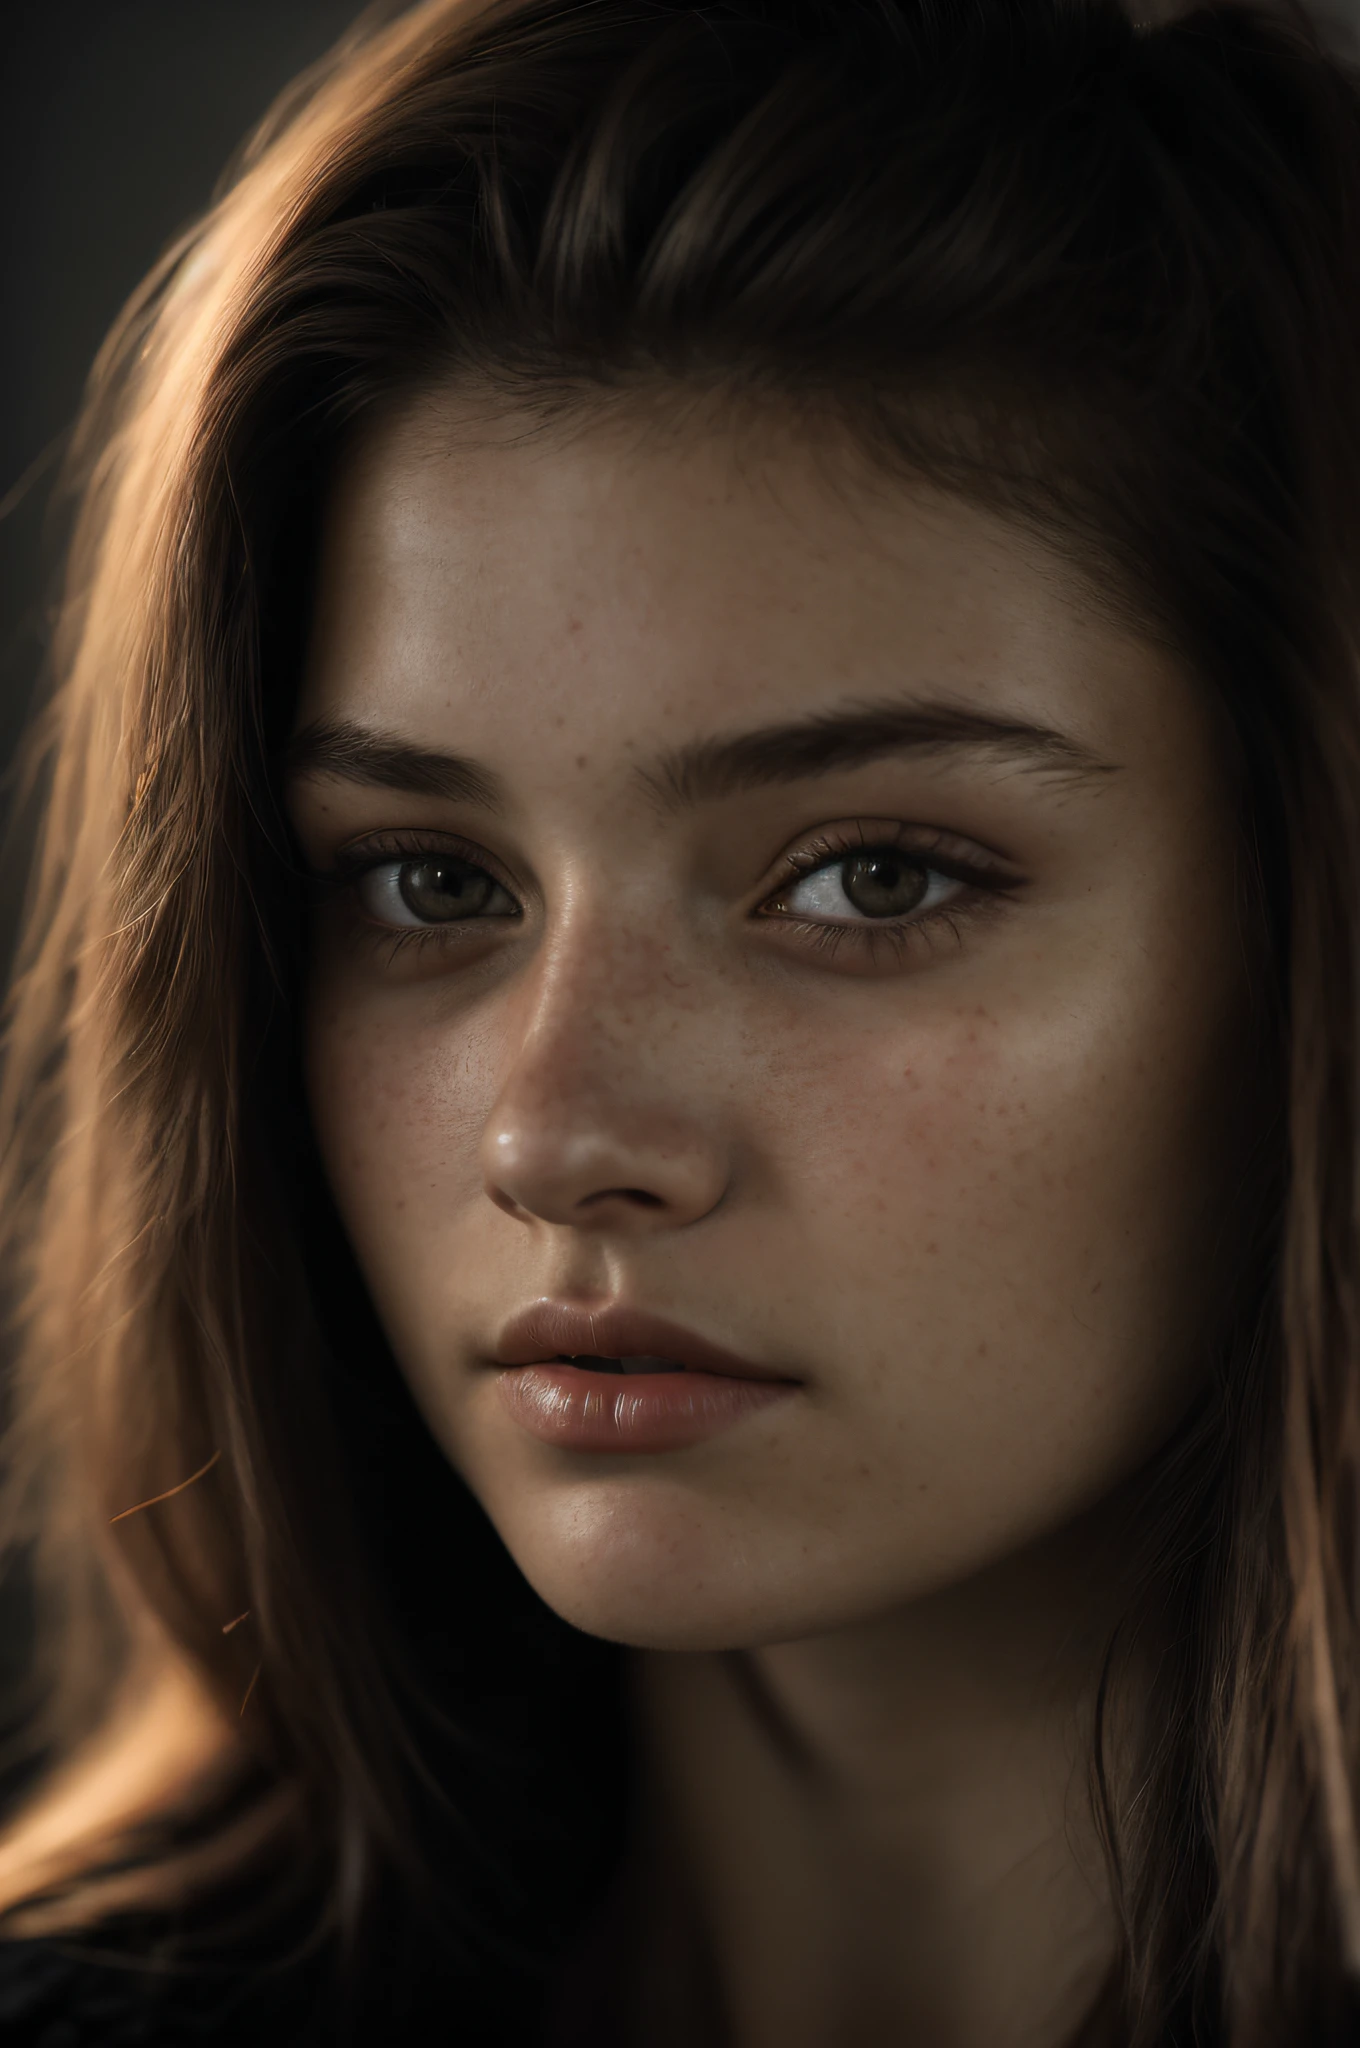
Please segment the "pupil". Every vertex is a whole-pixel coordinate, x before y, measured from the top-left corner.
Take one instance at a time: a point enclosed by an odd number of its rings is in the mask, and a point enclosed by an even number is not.
[[[449,921],[472,916],[484,909],[495,886],[490,876],[466,863],[447,858],[407,864],[401,870],[399,886],[403,901],[416,916],[431,921]]]
[[[846,863],[842,886],[849,901],[864,915],[879,917],[902,916],[917,907],[927,893],[928,881],[925,869],[892,849],[862,853]]]

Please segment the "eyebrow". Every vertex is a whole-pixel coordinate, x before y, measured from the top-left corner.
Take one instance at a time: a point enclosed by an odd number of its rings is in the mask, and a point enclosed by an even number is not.
[[[688,809],[760,788],[819,777],[897,754],[970,749],[1070,782],[1097,780],[1118,771],[1063,733],[1028,720],[991,716],[944,700],[868,702],[727,737],[698,740],[666,752],[655,767],[635,769],[636,777],[667,810]],[[345,720],[324,720],[304,728],[283,751],[282,766],[287,778],[324,774],[363,785],[437,797],[494,811],[504,807],[503,783],[493,771],[466,757],[421,746],[399,735]]]
[[[776,784],[814,778],[897,754],[973,749],[1070,782],[1095,781],[1118,771],[1065,734],[1022,718],[993,716],[943,700],[873,700],[793,722],[772,725],[735,736],[694,741],[667,754],[656,769],[642,771],[642,778],[668,809],[689,807]]]
[[[415,744],[395,733],[372,729],[348,720],[318,720],[300,731],[285,748],[280,762],[286,780],[310,776],[329,776],[368,786],[442,798],[496,811],[503,807],[502,781],[488,769],[467,758]]]

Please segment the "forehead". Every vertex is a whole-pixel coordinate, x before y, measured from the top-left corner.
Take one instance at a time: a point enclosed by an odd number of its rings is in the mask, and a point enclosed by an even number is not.
[[[423,400],[367,436],[343,467],[326,511],[312,640],[298,722],[347,718],[490,754],[512,745],[524,764],[559,747],[606,758],[634,757],[654,742],[816,713],[854,696],[955,698],[980,712],[1057,724],[1096,753],[1129,752],[1185,690],[1169,663],[1104,614],[1077,577],[1043,544],[993,515],[923,486],[883,479],[847,447],[772,427],[751,432],[657,427],[614,416],[549,427],[441,395]]]

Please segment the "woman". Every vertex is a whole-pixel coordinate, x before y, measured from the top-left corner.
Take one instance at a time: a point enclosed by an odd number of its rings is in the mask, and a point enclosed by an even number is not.
[[[148,280],[96,366],[47,748],[44,824],[8,1038],[12,1540],[32,1555],[46,1656],[30,1733],[44,1766],[3,1842],[1,1995],[14,2039],[536,2040],[802,2048],[1334,2043],[1352,2040],[1360,1959],[1357,1300],[1360,392],[1360,107],[1353,78],[1291,11],[1225,7],[1138,29],[1106,0],[724,0],[432,0],[353,37],[270,118],[213,209]]]

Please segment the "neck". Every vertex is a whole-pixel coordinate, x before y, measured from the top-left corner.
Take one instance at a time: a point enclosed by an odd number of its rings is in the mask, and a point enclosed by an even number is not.
[[[684,1949],[686,1974],[711,1984],[714,2011],[684,2029],[688,2041],[722,2039],[733,2048],[872,2048],[899,2038],[930,2048],[1090,2048],[1110,2038],[1092,2018],[1115,1965],[1115,1926],[1088,1787],[1094,1704],[1111,1603],[1094,1588],[1087,1532],[885,1616],[806,1640],[721,1654],[645,1653],[635,1664],[640,1720],[652,1784],[649,1863],[670,1873],[665,1932],[655,1931],[648,1979],[672,2015],[678,2007],[657,1982]],[[640,2036],[666,2044],[653,2011]]]

